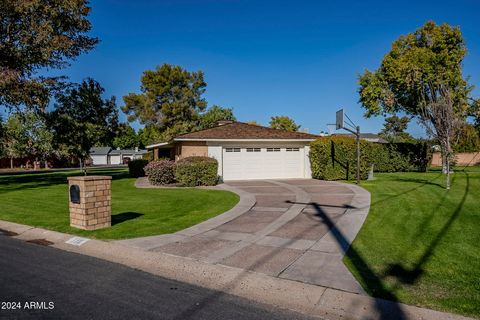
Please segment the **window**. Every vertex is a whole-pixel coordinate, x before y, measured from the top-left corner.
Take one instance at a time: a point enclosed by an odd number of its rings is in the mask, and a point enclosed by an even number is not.
[[[301,149],[297,148],[286,148],[286,151],[289,152],[297,152]]]
[[[246,148],[246,151],[249,152],[260,152],[261,150],[261,148]]]
[[[240,152],[240,148],[225,148],[225,151],[228,152]]]
[[[280,152],[280,148],[267,148],[267,152]]]

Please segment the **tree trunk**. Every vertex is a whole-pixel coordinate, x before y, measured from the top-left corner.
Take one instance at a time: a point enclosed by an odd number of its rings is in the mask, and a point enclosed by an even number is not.
[[[10,157],[10,168],[13,169],[14,168],[13,163],[13,157]]]
[[[441,145],[442,167],[442,173],[445,174],[445,187],[448,191],[449,190],[451,186],[451,174],[450,176],[451,170],[451,162],[452,154],[450,142],[450,139],[446,138],[443,144],[442,142]]]
[[[450,190],[450,174],[451,156],[451,151],[450,140],[448,137],[446,140],[446,170],[447,168],[446,177],[446,189],[449,190]]]

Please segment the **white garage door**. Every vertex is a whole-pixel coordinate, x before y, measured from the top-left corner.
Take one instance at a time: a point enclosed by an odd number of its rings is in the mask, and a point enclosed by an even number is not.
[[[223,180],[267,179],[284,178],[303,178],[303,148],[285,147],[273,147],[269,148],[253,147],[229,147],[223,148]]]
[[[107,163],[107,156],[105,155],[93,155],[91,156],[93,165],[106,165]]]
[[[117,165],[121,164],[122,160],[121,161],[121,156],[119,155],[112,155],[111,157],[110,155],[110,160],[109,164],[113,165]]]

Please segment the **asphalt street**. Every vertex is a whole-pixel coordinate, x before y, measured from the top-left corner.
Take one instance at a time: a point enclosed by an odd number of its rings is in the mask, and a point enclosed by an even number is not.
[[[91,257],[68,252],[42,245],[29,243],[0,234],[0,319],[192,319],[310,319],[305,316],[291,311],[250,301],[242,298],[163,278],[117,264]]]

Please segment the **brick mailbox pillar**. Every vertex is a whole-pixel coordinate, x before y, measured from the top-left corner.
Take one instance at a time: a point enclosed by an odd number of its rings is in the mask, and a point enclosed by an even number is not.
[[[73,227],[86,230],[93,230],[110,227],[111,225],[111,176],[75,176],[73,177],[68,177],[69,189],[69,199],[70,225]]]

